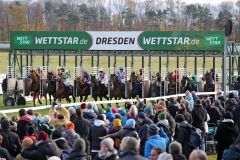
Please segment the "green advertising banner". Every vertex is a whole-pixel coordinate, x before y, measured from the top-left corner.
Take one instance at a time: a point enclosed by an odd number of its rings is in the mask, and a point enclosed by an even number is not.
[[[65,50],[173,50],[187,50],[185,51],[191,50],[220,51],[224,51],[224,32],[220,31],[198,32],[173,32],[169,31],[159,32],[125,31],[99,31],[77,32],[47,32],[49,31],[31,32],[18,31],[16,32],[11,32],[10,43],[11,49],[31,49],[35,50],[39,49],[48,50],[60,49]]]
[[[172,32],[168,31],[170,32],[143,32],[139,37],[138,42],[140,46],[143,50],[208,50],[215,51],[224,50],[224,32],[219,31],[219,32],[189,32]]]
[[[92,44],[92,39],[90,35],[86,32],[47,32],[43,31],[35,32],[24,32],[18,31],[20,32],[11,32],[10,39],[11,39],[10,46],[11,49],[53,49],[74,50],[88,50]]]

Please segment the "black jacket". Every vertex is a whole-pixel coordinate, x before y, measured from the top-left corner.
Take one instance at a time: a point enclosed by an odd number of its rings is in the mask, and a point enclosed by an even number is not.
[[[1,158],[5,158],[7,160],[12,160],[12,159],[7,149],[0,147],[0,156]]]
[[[75,126],[75,130],[77,134],[78,133],[79,134],[81,138],[86,139],[88,138],[90,129],[90,125],[89,121],[84,118],[80,119],[82,118],[76,118],[73,122]]]
[[[238,129],[240,129],[240,105],[238,105],[235,109],[233,113],[233,117],[234,123],[238,125]]]
[[[129,153],[125,153],[123,157],[120,158],[120,160],[145,160],[147,159],[141,156],[135,152],[127,152]]]
[[[134,137],[138,139],[139,137],[139,136],[135,129],[127,127],[126,125],[125,127],[124,127],[119,131],[113,134],[112,134],[108,136],[114,139],[115,138],[120,138],[122,140],[123,138],[128,136],[129,137]]]
[[[199,128],[203,133],[207,132],[205,130],[204,124],[207,120],[207,111],[202,107],[198,106],[194,108],[192,112],[193,123],[192,125],[197,128]]]
[[[3,135],[2,146],[3,148],[7,149],[10,155],[16,157],[21,151],[21,143],[19,137],[16,133],[12,132],[9,130],[2,130],[1,133],[2,137]]]
[[[188,112],[184,113],[183,113],[185,120],[190,124],[194,123],[193,122],[193,120],[192,115]]]
[[[219,125],[216,132],[215,136],[215,140],[219,141],[218,142],[216,148],[218,155],[218,159],[221,159],[224,150],[229,148],[229,146],[233,144],[235,141],[238,135],[239,130],[238,129],[237,125],[232,122],[230,121],[232,120],[224,119]]]
[[[213,106],[209,107],[207,105],[206,109],[208,114],[209,114],[210,120],[209,119],[208,123],[212,123],[216,125],[217,127],[217,121],[220,120],[221,117],[219,116],[221,115],[219,109],[217,107]]]
[[[35,143],[31,145],[27,148],[23,150],[22,149],[21,156],[23,157],[30,160],[47,160],[49,156],[50,157],[53,156],[62,157],[61,152],[58,148],[55,142],[53,141],[45,141],[37,145]]]
[[[173,160],[187,160],[187,158],[182,154],[177,154],[179,155],[174,155],[173,158]]]
[[[98,138],[101,137],[108,135],[107,134],[107,129],[104,125],[104,122],[99,120],[95,120],[94,123],[94,125],[90,128],[89,139],[91,146],[91,150],[100,150],[100,145],[101,139]]]
[[[167,107],[168,110],[172,116],[173,117],[175,117],[178,110],[178,106],[176,102],[170,102]]]
[[[190,154],[195,148],[190,147],[188,144],[190,136],[191,130],[192,125],[191,127],[191,125],[185,122],[182,122],[179,127],[178,130],[177,141],[182,144],[182,151],[184,155],[188,158]]]

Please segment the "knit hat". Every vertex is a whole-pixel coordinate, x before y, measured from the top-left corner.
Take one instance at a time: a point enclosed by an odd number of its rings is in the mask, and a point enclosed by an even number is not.
[[[49,115],[45,115],[43,118],[43,122],[45,123],[49,123],[51,120],[50,116]]]
[[[122,117],[119,113],[118,113],[115,114],[115,119],[120,119],[121,121]]]
[[[225,113],[224,118],[225,119],[233,119],[233,114],[232,113],[228,111],[228,112]]]
[[[144,112],[147,114],[152,115],[153,113],[153,108],[151,106],[147,106],[146,108],[145,106]]]
[[[44,140],[42,141],[47,141],[48,139],[48,134],[46,132],[42,131],[40,131],[37,138],[37,141]]]
[[[122,116],[126,116],[126,110],[124,109],[122,109],[117,112]]]
[[[112,112],[111,107],[108,106],[106,109],[106,112]]]
[[[76,110],[80,107],[79,106],[78,107],[75,103],[72,107]]]
[[[51,135],[51,138],[54,139],[52,140],[57,139],[62,137],[61,131],[57,130],[54,130]]]
[[[29,145],[33,144],[33,140],[30,138],[24,138],[22,142],[22,146],[21,144],[22,148],[23,149],[24,149],[28,147]]]
[[[120,110],[116,107],[112,107],[112,112],[114,113],[118,113],[118,110]]]
[[[157,105],[156,108],[157,111],[162,111],[166,109],[166,107],[162,105]]]
[[[157,134],[159,130],[158,126],[154,124],[150,124],[148,128],[148,131],[150,135],[156,135]]]
[[[66,128],[66,129],[70,129],[74,130],[75,128],[75,127],[74,123],[70,122],[69,122]]]
[[[110,149],[108,150],[112,150],[110,151],[114,150],[114,141],[110,138],[105,138],[107,139],[103,139],[101,142],[101,145],[105,145]]]
[[[166,119],[166,114],[163,112],[159,113],[158,116],[159,120],[163,120]]]
[[[86,111],[87,107],[87,104],[86,103],[82,103],[80,106],[81,109]]]
[[[93,110],[93,106],[92,103],[88,103],[87,106],[88,111],[89,110]]]
[[[135,128],[136,121],[133,119],[128,119],[126,122],[126,126],[128,127]]]
[[[113,126],[116,127],[121,127],[121,120],[119,119],[114,119]]]
[[[104,114],[105,112],[105,110],[101,108],[98,108],[98,114]]]
[[[76,114],[76,109],[72,107],[69,107],[68,112],[69,110],[70,116],[71,116],[75,114]]]
[[[1,128],[6,130],[10,128],[10,123],[7,119],[3,119],[1,122]]]
[[[147,118],[146,117],[145,113],[143,112],[139,112],[138,114],[138,118],[143,119]]]
[[[185,118],[183,114],[178,114],[177,116],[176,114],[175,121],[179,123],[180,123],[186,120],[185,119]]]

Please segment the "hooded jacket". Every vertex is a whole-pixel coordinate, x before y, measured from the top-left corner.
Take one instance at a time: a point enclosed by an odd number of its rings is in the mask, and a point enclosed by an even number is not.
[[[28,126],[32,126],[33,124],[33,117],[27,114],[23,116],[22,116],[18,122],[17,125],[17,134],[18,134],[20,139],[22,140],[24,136],[28,135],[27,134],[27,128]]]
[[[71,148],[73,148],[74,142],[79,139],[80,139],[79,133],[78,135],[75,131],[74,131],[70,129],[65,130],[63,133],[62,131],[62,135],[66,140],[68,144]]]
[[[92,125],[94,122],[97,118],[97,117],[96,113],[92,110],[88,110],[87,112],[84,112],[83,117],[88,120]]]
[[[31,160],[47,160],[49,156],[50,157],[53,156],[62,157],[61,152],[58,148],[55,142],[53,141],[45,141],[37,145],[35,144],[30,145],[29,147],[23,150],[22,149],[21,156],[24,158]]]
[[[100,120],[99,121],[98,119],[94,121],[94,125],[90,128],[89,140],[91,145],[91,150],[100,150],[100,146],[101,140],[99,137],[102,137],[107,135],[107,129],[104,125],[104,121]]]
[[[237,138],[238,134],[238,128],[236,124],[234,124],[233,120],[229,119],[224,119],[219,125],[218,127],[214,138],[218,141],[216,148],[218,155],[220,158],[221,159],[222,154],[225,149],[229,148],[229,146],[233,144]]]
[[[204,133],[206,132],[205,129],[204,123],[207,121],[207,111],[201,106],[196,105],[191,114],[192,114],[193,122],[193,124],[192,125],[197,128],[198,128]]]
[[[189,94],[186,94],[185,99],[186,102],[187,100],[188,104],[188,109],[191,113],[194,107],[194,101],[192,96],[190,92]]]
[[[225,150],[224,151],[223,155],[222,160],[239,160],[240,158],[240,147],[236,146],[237,145],[234,145],[230,146],[230,148]]]
[[[70,115],[69,111],[65,108],[64,107],[60,107],[60,111],[61,111],[64,117],[63,119],[56,119],[58,118],[54,117],[55,112],[56,114],[56,110],[52,110],[52,108],[49,112],[49,115],[51,119],[50,121],[50,125],[51,124],[56,128],[60,126],[66,126],[70,121]]]

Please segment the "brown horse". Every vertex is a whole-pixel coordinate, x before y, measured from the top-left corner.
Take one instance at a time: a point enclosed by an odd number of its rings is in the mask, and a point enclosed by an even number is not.
[[[174,82],[173,76],[173,72],[169,72],[171,73],[167,73],[169,74],[167,75],[165,80],[167,81],[168,85],[167,93],[168,95],[172,95],[176,94],[176,90],[177,84],[175,80]]]
[[[59,100],[61,101],[61,99],[65,98],[68,103],[71,103],[71,98],[70,100],[69,96],[72,96],[74,103],[76,102],[76,99],[74,95],[73,94],[73,86],[71,85],[70,84],[71,92],[69,92],[64,84],[63,80],[61,79],[59,79],[55,81],[57,81],[56,87],[57,85],[56,90],[56,92],[54,97],[54,101]]]
[[[30,77],[31,90],[33,93],[33,102],[34,106],[36,106],[35,101],[36,97],[38,100],[39,104],[43,104],[42,103],[40,99],[40,82],[41,84],[40,80],[40,76],[35,70],[31,70],[30,72],[29,79]],[[47,104],[47,97],[45,97],[46,101]]]
[[[214,76],[213,78],[214,73],[211,71],[212,72],[208,72],[203,76],[202,80],[207,82],[205,83],[204,88],[204,92],[214,92],[215,90],[215,84],[213,83],[214,81]]]
[[[80,96],[80,102],[84,101],[85,102],[90,94],[90,83],[89,85],[86,81],[85,83],[84,81],[81,77],[77,77],[74,81],[74,84],[76,92],[76,97]],[[83,98],[84,96],[84,100]]]
[[[119,99],[124,98],[125,98],[125,86],[118,78],[115,74],[111,74],[109,81],[110,89],[110,99],[112,99],[114,97],[116,101],[119,97]]]

